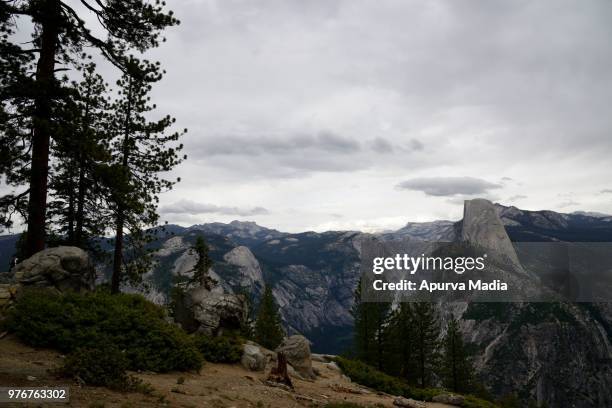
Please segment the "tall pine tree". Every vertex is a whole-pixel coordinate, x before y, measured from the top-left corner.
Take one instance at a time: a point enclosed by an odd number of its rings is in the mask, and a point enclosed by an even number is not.
[[[361,280],[360,280],[355,291],[352,313],[354,320],[354,345],[357,358],[371,365],[375,366],[380,370],[384,370],[387,353],[389,338],[387,328],[390,311],[390,303],[386,302],[363,302],[361,298]]]
[[[12,12],[11,4],[1,0],[0,5],[0,181],[5,187],[5,195],[0,196],[0,232],[13,226],[17,217],[27,218],[27,206],[29,191],[27,187],[31,157],[31,116],[33,111],[30,96],[33,91],[33,79],[28,74],[34,56],[30,53],[24,53],[19,45],[12,42],[11,38],[16,33],[16,20]]]
[[[390,347],[388,359],[388,366],[392,373],[406,379],[412,379],[415,372],[414,353],[413,349],[415,340],[413,327],[414,321],[414,317],[411,303],[405,302],[399,304],[398,308],[394,310],[391,316],[388,328],[390,343]]]
[[[75,96],[74,101],[70,106],[73,112],[72,121],[65,125],[71,132],[62,132],[66,137],[58,137],[55,150],[62,153],[63,159],[55,161],[49,187],[53,197],[49,207],[49,216],[53,221],[60,243],[77,246],[98,253],[97,238],[104,235],[106,228],[111,222],[106,201],[108,190],[104,185],[111,184],[111,180],[105,180],[110,159],[109,142],[111,134],[108,130],[108,116],[107,85],[101,76],[97,74],[95,64],[89,63],[83,67],[83,80],[79,83],[73,82]]]
[[[270,285],[266,285],[262,298],[260,302],[255,323],[254,334],[254,338],[256,342],[265,347],[272,350],[279,346],[283,339],[284,333],[278,308]]]
[[[413,351],[414,351],[416,383],[423,388],[431,385],[434,372],[437,370],[439,359],[438,351],[440,331],[440,326],[438,316],[434,304],[427,302],[418,302],[413,304],[412,308],[413,316],[413,324],[414,346]]]
[[[471,388],[473,376],[473,369],[464,345],[457,321],[452,316],[448,323],[446,335],[443,341],[442,348],[441,377],[445,387],[455,392],[469,392]]]
[[[132,48],[141,53],[159,44],[161,30],[178,23],[171,12],[163,12],[163,2],[150,3],[142,0],[80,0],[80,9],[75,9],[65,0],[5,0],[0,3],[0,24],[23,15],[35,26],[32,32],[33,41],[27,44],[6,40],[10,46],[0,48],[3,55],[0,60],[15,62],[14,55],[26,55],[36,61],[31,81],[27,76],[17,76],[19,85],[12,90],[21,89],[18,95],[22,100],[11,103],[30,106],[19,113],[25,117],[21,131],[8,130],[22,137],[1,137],[11,144],[4,149],[17,158],[24,152],[27,157],[22,159],[27,166],[11,165],[0,169],[5,177],[10,177],[12,183],[20,182],[28,185],[27,211],[24,210],[28,228],[26,250],[27,256],[43,249],[45,245],[47,199],[50,162],[53,153],[51,142],[57,137],[60,127],[55,116],[56,104],[67,97],[63,84],[56,76],[58,69],[69,69],[80,56],[84,46],[98,49],[104,57],[124,71],[126,62],[125,51]],[[20,193],[0,198],[0,207],[10,209],[10,205],[25,206]],[[88,26],[87,20],[98,21],[106,38],[96,37]],[[10,222],[5,214],[1,220],[5,224]],[[23,148],[24,141],[27,147]]]
[[[149,95],[153,84],[163,78],[159,63],[144,62],[132,57],[126,65],[126,72],[117,83],[120,89],[119,96],[112,107],[115,137],[111,145],[114,172],[112,176],[113,184],[109,187],[115,222],[115,241],[111,287],[113,293],[119,292],[120,284],[124,278],[133,278],[148,268],[146,253],[144,249],[149,238],[144,227],[153,226],[158,222],[157,206],[159,193],[169,190],[178,180],[168,180],[161,177],[160,173],[167,172],[187,157],[178,155],[183,146],[175,143],[186,130],[179,132],[170,130],[175,121],[171,116],[165,116],[155,122],[148,119],[157,106],[151,104]],[[129,237],[126,241],[125,231],[129,231]],[[130,252],[134,256],[126,256]]]
[[[203,286],[210,291],[217,282],[209,275],[209,269],[212,267],[213,263],[209,253],[209,248],[205,240],[202,236],[198,236],[195,243],[191,249],[197,257],[196,263],[193,269],[193,276],[190,282],[199,286]]]

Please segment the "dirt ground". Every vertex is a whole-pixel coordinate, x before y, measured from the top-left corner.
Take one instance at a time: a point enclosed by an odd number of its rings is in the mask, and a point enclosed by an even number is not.
[[[70,406],[98,408],[105,407],[158,407],[267,408],[282,408],[323,406],[329,402],[349,401],[367,406],[393,407],[393,397],[385,395],[381,395],[350,382],[335,370],[330,369],[323,363],[313,362],[314,366],[320,373],[316,381],[293,380],[295,390],[291,391],[269,386],[263,384],[264,374],[259,372],[251,372],[238,365],[206,364],[199,373],[192,372],[158,374],[150,373],[135,373],[135,375],[151,385],[154,391],[149,395],[138,393],[118,393],[102,387],[79,386],[68,380],[60,378],[53,374],[53,370],[60,366],[63,358],[58,352],[31,348],[19,343],[11,335],[0,339],[0,386],[42,387],[47,386],[70,386]],[[29,405],[23,404],[0,404],[0,406],[30,407],[47,406],[66,406],[66,404]],[[427,408],[441,408],[450,406],[430,403]]]

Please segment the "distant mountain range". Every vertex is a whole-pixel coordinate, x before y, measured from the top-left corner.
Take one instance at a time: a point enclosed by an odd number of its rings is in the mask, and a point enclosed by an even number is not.
[[[486,246],[493,246],[511,256],[516,256],[511,242],[612,242],[612,216],[581,212],[566,214],[549,211],[528,211],[479,200],[467,201],[463,220],[410,223],[396,231],[369,235],[358,231],[342,231],[286,233],[260,226],[252,222],[210,223],[184,227],[169,224],[150,247],[155,251],[156,265],[145,277],[152,287],[147,296],[160,303],[166,300],[176,276],[189,275],[196,260],[190,249],[198,235],[203,235],[209,244],[214,262],[212,274],[226,290],[248,292],[257,300],[265,284],[273,285],[273,292],[280,307],[285,326],[292,332],[300,332],[311,340],[315,351],[333,353],[344,351],[351,344],[353,319],[350,312],[360,271],[360,243],[365,237],[386,240],[408,239],[430,241],[457,241],[470,239]],[[535,304],[491,304],[440,305],[440,313],[445,317],[451,313],[462,318],[462,330],[469,345],[478,356],[475,363],[486,384],[496,393],[518,392],[523,397],[546,401],[551,406],[612,406],[612,308],[606,304],[577,304],[557,303]],[[2,236],[0,240],[0,268],[7,268],[18,236]]]

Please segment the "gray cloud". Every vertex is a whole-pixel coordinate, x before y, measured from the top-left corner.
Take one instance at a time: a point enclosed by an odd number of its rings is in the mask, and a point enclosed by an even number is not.
[[[404,181],[398,184],[396,188],[410,190],[421,191],[430,196],[449,196],[464,195],[468,196],[488,194],[489,190],[494,189],[501,188],[501,185],[489,182],[481,179],[470,177],[423,177]]]
[[[599,193],[604,194],[612,194],[612,189],[604,189]]]
[[[392,145],[389,141],[384,138],[380,137],[377,137],[371,141],[371,147],[373,151],[380,153],[389,153],[393,152],[394,149]]]
[[[361,150],[361,144],[355,140],[324,131],[313,135],[302,134],[298,135],[280,135],[268,136],[246,135],[237,136],[230,135],[208,138],[200,142],[196,148],[199,156],[228,155],[235,155],[252,156],[286,154],[292,152],[311,152],[345,154],[351,154]]]
[[[580,205],[580,203],[570,199],[570,200],[565,201],[558,204],[557,207],[560,208],[564,208],[576,206]]]
[[[507,201],[512,202],[519,200],[520,200],[524,199],[529,198],[525,195],[517,194],[519,195],[515,195],[508,198]]]
[[[277,228],[297,231],[328,222],[330,213],[342,213],[346,220],[413,217],[421,219],[460,217],[460,192],[445,201],[427,197],[408,203],[388,198],[394,194],[392,180],[403,180],[406,174],[482,175],[492,182],[425,186],[429,196],[466,191],[480,195],[491,190],[504,196],[527,195],[533,208],[552,208],[572,197],[557,197],[559,191],[582,191],[588,185],[594,192],[579,197],[589,210],[611,213],[611,202],[597,192],[608,187],[609,158],[612,154],[612,116],[608,114],[612,92],[612,1],[602,0],[577,3],[571,0],[549,0],[504,2],[478,1],[465,4],[450,0],[373,2],[364,0],[287,1],[194,0],[176,2],[171,6],[183,24],[167,31],[169,41],[146,57],[160,60],[168,74],[153,90],[160,113],[176,116],[177,124],[190,130],[183,143],[189,159],[174,172],[184,180],[161,199],[169,203],[187,198],[203,202],[212,195],[237,208],[248,208],[254,195],[263,206],[276,209],[267,219]],[[291,207],[301,216],[281,216]]]
[[[212,204],[195,202],[187,199],[183,199],[171,204],[160,207],[160,213],[165,214],[186,214],[193,215],[213,213],[222,215],[243,216],[249,216],[270,214],[268,210],[262,207],[245,208],[241,208],[225,206],[220,206]]]

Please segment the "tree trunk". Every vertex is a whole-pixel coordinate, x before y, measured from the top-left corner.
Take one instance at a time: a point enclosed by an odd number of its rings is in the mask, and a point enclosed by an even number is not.
[[[77,246],[83,248],[83,238],[84,212],[86,189],[85,181],[86,163],[84,149],[84,145],[87,141],[82,139],[79,144],[78,155],[79,159],[78,166],[78,187],[77,200],[76,223],[75,241]],[[86,97],[87,103],[81,133],[81,138],[85,139],[89,132],[90,98],[91,90],[89,86]]]
[[[45,231],[49,161],[50,132],[49,128],[51,117],[50,101],[55,80],[54,74],[56,53],[58,44],[58,30],[57,23],[61,10],[60,2],[56,0],[48,0],[42,5],[45,9],[45,18],[42,23],[41,34],[41,49],[36,72],[36,84],[38,93],[35,99],[35,111],[33,119],[32,157],[30,181],[30,194],[28,208],[28,220],[26,255],[28,257],[45,248]]]
[[[67,242],[71,245],[75,245],[75,237],[74,233],[75,229],[74,227],[75,221],[75,193],[72,187],[73,187],[74,177],[72,173],[74,169],[70,169],[70,189],[68,199],[68,223]]]
[[[84,210],[85,192],[86,188],[85,183],[85,165],[82,152],[80,152],[79,169],[78,189],[77,198],[76,220],[75,241],[75,245],[79,247],[83,248],[83,236],[84,214]]]
[[[123,203],[124,197],[117,197],[118,207],[117,205],[116,232],[112,280],[111,285],[111,293],[115,294],[119,293],[119,289],[121,280],[121,270],[123,263],[123,232],[125,221],[124,207]],[[126,180],[121,181],[126,183],[129,178],[129,170],[130,132],[131,110],[131,78],[128,87],[128,94],[127,99],[128,103],[125,120],[124,127],[123,154],[122,161],[122,167]]]
[[[118,208],[118,212],[116,222],[116,232],[114,253],[113,268],[112,278],[111,285],[111,293],[115,294],[119,293],[121,278],[121,270],[123,263],[123,236],[124,222],[123,209],[121,206]]]

